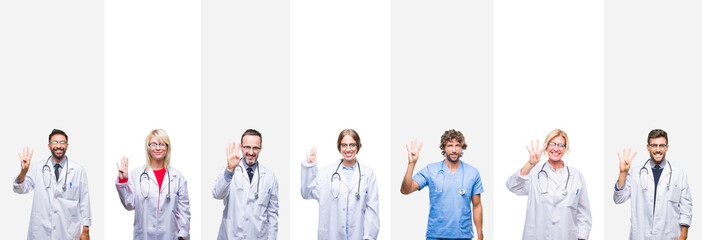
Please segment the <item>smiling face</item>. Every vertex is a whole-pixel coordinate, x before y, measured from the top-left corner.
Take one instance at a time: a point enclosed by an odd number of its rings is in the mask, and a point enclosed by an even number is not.
[[[261,139],[259,136],[253,135],[245,135],[242,139],[242,149],[246,162],[248,165],[252,165],[257,161],[259,154],[261,150]]]
[[[169,146],[163,141],[159,140],[156,136],[152,136],[149,141],[149,153],[151,157],[154,161],[161,161],[165,160],[166,157],[168,152],[168,148]]]
[[[659,164],[665,159],[666,153],[669,147],[667,144],[667,140],[663,137],[659,137],[657,138],[653,138],[649,139],[649,144],[647,145],[647,149],[649,153],[651,159],[655,164]]]
[[[458,161],[462,154],[462,144],[458,140],[454,139],[453,139],[445,143],[444,149],[446,158],[447,159],[452,162],[454,162]]]
[[[350,161],[354,160],[357,153],[358,148],[357,143],[350,135],[347,135],[342,138],[340,145],[339,151],[342,155],[344,161]]]
[[[55,161],[58,162],[62,160],[65,156],[65,153],[67,149],[68,145],[67,140],[65,136],[60,134],[56,134],[51,137],[49,144],[48,145],[48,146]]]
[[[546,152],[549,158],[549,160],[554,161],[560,161],[562,158],[566,151],[566,142],[564,137],[559,135],[551,139],[547,144]]]

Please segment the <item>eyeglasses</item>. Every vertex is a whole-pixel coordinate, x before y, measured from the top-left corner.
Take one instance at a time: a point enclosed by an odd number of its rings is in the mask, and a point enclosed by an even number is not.
[[[56,145],[66,146],[67,144],[67,142],[65,141],[50,141],[52,142],[48,142],[53,146],[58,146]]]
[[[358,146],[356,145],[358,144],[354,143],[345,144],[347,143],[342,143],[339,145],[341,148],[345,148],[349,147],[351,148],[355,148]]]
[[[552,147],[556,147],[557,146],[559,148],[565,148],[566,146],[566,144],[551,142],[549,142],[548,145]]]
[[[259,152],[261,149],[261,147],[255,146],[254,147],[250,146],[244,146],[241,148],[245,151],[249,151],[253,149],[254,152]]]
[[[159,147],[164,148],[168,146],[168,144],[166,143],[149,143],[148,146],[153,149]]]
[[[654,149],[656,148],[660,148],[663,149],[667,148],[667,144],[649,144],[648,146]]]

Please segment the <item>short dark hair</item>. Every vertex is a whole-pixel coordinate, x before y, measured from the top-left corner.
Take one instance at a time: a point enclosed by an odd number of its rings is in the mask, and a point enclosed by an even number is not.
[[[452,130],[447,130],[441,137],[440,149],[442,150],[442,155],[446,155],[445,149],[446,143],[454,139],[458,141],[461,145],[461,148],[465,150],[466,148],[467,150],[467,145],[465,142],[465,138],[463,134],[459,131],[454,130],[456,129],[450,129]]]
[[[668,136],[666,132],[664,130],[660,129],[654,129],[650,131],[648,135],[647,143],[650,144],[650,140],[654,138],[657,138],[664,137],[666,141],[666,144],[668,144]]]
[[[258,136],[260,140],[260,144],[262,147],[262,136],[260,132],[254,129],[248,129],[242,134],[240,142],[243,142],[243,137],[247,135],[249,135]]]
[[[347,135],[352,137],[356,143],[357,144],[357,148],[356,149],[357,153],[360,152],[360,149],[362,145],[361,142],[360,137],[356,131],[352,129],[345,129],[340,132],[337,142],[337,148],[340,153],[341,151],[341,142],[344,137],[347,136]]]
[[[66,133],[64,131],[57,129],[53,129],[49,136],[49,142],[50,142],[52,137],[55,135],[59,134],[64,136],[66,139],[66,141],[68,141],[68,137]]]

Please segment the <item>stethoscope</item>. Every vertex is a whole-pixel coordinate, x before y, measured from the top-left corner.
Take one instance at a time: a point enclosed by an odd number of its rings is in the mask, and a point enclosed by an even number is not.
[[[651,159],[647,160],[641,168],[639,172],[639,179],[641,184],[643,184],[643,188],[644,190],[648,190],[647,188],[648,182],[645,178],[649,176],[649,172],[647,168],[645,168],[650,160]],[[669,180],[667,184],[667,190],[669,190],[672,177],[672,164],[671,166],[669,161],[667,162],[669,169],[669,174],[670,172],[669,179]],[[644,176],[640,173],[643,171],[645,171],[646,175],[646,177],[645,177],[641,177]]]
[[[147,172],[148,167],[147,168],[146,166],[144,170],[140,176],[141,193],[144,198],[145,199],[149,197],[151,185],[150,182],[150,178]],[[166,196],[166,200],[170,200],[170,188],[171,178],[169,172],[169,171],[166,167],[166,174],[168,177],[168,192]],[[143,181],[146,180],[148,187],[144,187]],[[145,193],[144,189],[148,190]]]
[[[440,179],[438,175],[442,175],[442,179],[441,184],[437,184],[437,186],[435,192],[442,192],[443,190],[443,183],[445,180],[446,175],[443,169],[445,165],[443,161],[442,164],[442,165],[440,170],[438,171],[436,179]],[[459,191],[459,193],[462,197],[464,195],[466,191],[465,190],[463,187],[464,185],[464,175],[465,177],[464,171],[464,167],[462,162],[461,165],[461,187]]]
[[[538,172],[537,177],[537,181],[539,182],[539,186],[541,189],[541,193],[543,194],[547,194],[548,192],[548,174],[544,169],[544,168],[547,164],[548,163],[544,163],[542,166],[541,170]],[[567,173],[567,181],[562,193],[563,196],[567,195],[567,189],[569,181],[570,175],[569,167],[567,166],[566,165]],[[543,187],[541,179],[541,175],[542,173],[546,175],[545,179],[546,181],[545,188]]]
[[[339,167],[340,167],[343,162],[343,158],[338,165],[335,171],[331,176],[331,181],[332,189],[334,185],[334,181],[336,178],[339,182],[337,185],[337,191],[335,196],[333,190],[332,193],[334,199],[338,199],[340,192],[341,178],[339,173],[338,172]],[[355,195],[355,197],[358,201],[360,199],[360,195],[361,175],[361,169],[360,164],[357,159],[356,162],[358,167],[359,177],[359,179],[357,191]]]
[[[46,188],[50,188],[51,186],[50,182],[51,176],[51,168],[48,164],[49,160],[53,157],[49,157],[46,161],[42,169],[43,180]],[[67,170],[68,162],[68,157],[66,156],[65,155],[66,163],[64,167],[66,169],[65,172],[64,187],[63,185],[62,189],[64,192],[66,191],[67,179],[68,168]]]
[[[260,171],[258,170],[256,171],[257,175],[257,179],[258,179],[257,183],[256,192],[254,196],[256,200],[259,198],[259,191],[260,177]],[[240,163],[239,166],[236,168],[238,169],[240,168],[242,172],[242,176],[245,176],[244,173],[245,172],[243,167]],[[238,186],[240,187],[238,188],[243,189],[243,184]],[[243,160],[243,159],[244,158],[240,159]]]

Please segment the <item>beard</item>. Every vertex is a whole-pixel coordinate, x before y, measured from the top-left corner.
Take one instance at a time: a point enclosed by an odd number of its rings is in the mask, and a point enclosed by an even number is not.
[[[651,161],[652,161],[657,164],[659,164],[660,162],[656,163],[655,156],[654,158],[654,153],[658,153],[660,152],[655,152],[651,153],[651,152],[649,153],[650,157]],[[662,153],[661,163],[663,161],[666,159],[666,153]]]
[[[458,158],[457,156],[456,160],[453,160],[448,153],[445,153],[445,158],[449,160],[451,162],[456,162],[460,161],[460,159],[463,155],[463,151],[462,151],[458,153]]]
[[[247,165],[252,166],[256,164],[257,163],[258,155],[252,156],[254,155],[246,154],[245,155],[244,159]],[[251,164],[247,158],[248,157],[253,157]]]
[[[65,155],[65,148],[60,148],[56,147],[58,148],[53,148],[51,149],[51,153],[54,159],[58,160],[60,161]],[[57,153],[58,150],[62,151],[61,153]]]

